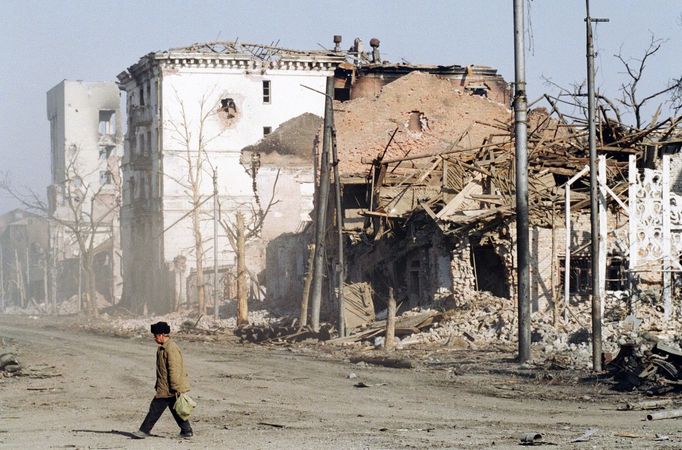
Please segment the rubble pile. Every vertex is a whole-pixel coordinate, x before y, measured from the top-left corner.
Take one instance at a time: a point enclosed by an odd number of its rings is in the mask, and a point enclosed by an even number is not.
[[[300,326],[298,318],[284,317],[277,320],[266,323],[257,324],[253,323],[244,327],[239,327],[235,329],[234,334],[240,338],[242,342],[262,343],[269,342],[283,343],[288,342],[299,342],[307,339],[324,340],[328,340],[336,331],[332,325],[327,323],[321,324],[319,332],[315,332],[308,326]]]
[[[12,353],[2,353],[0,356],[0,376],[11,376],[20,373],[22,369],[22,367],[15,355]]]
[[[198,334],[213,334],[237,328],[236,317],[216,319],[213,315],[205,315],[197,316],[196,311],[186,309],[163,315],[154,315],[147,317],[114,317],[107,314],[101,314],[95,322],[83,322],[82,327],[89,329],[95,329],[99,327],[104,327],[106,332],[121,336],[148,336],[150,324],[160,321],[168,322],[173,333]],[[255,325],[266,325],[279,319],[270,314],[266,309],[260,310],[250,310],[248,315],[249,323]]]
[[[399,348],[401,345],[400,338],[406,336],[417,336],[437,325],[444,317],[443,313],[435,310],[417,308],[407,311],[395,319],[395,335]],[[333,344],[350,344],[365,341],[371,341],[375,342],[375,346],[379,346],[383,345],[383,338],[386,328],[386,320],[379,320],[368,324],[355,330],[349,336],[337,338],[329,342]]]
[[[620,350],[616,357],[608,363],[606,368],[609,374],[616,382],[615,389],[625,391],[637,390],[645,392],[650,395],[664,394],[673,391],[678,391],[682,389],[682,352],[677,345],[659,341],[654,343],[650,342],[646,345],[638,344],[632,342],[621,345]]]
[[[518,327],[514,300],[496,297],[486,292],[472,292],[469,301],[443,313],[441,320],[428,330],[412,334],[403,338],[400,345],[404,347],[419,344],[458,346],[465,348],[485,348],[492,345],[516,343]],[[586,301],[571,306],[571,313],[566,322],[560,317],[555,326],[551,311],[532,313],[531,339],[536,359],[564,367],[590,367],[592,355],[590,336],[591,332],[591,304]],[[605,316],[602,326],[602,345],[604,353],[611,355],[617,353],[619,346],[631,343],[643,353],[647,351],[652,342],[674,342],[675,331],[681,324],[676,321],[669,321],[666,329],[661,328],[662,312],[652,305],[639,305],[636,315],[628,315],[624,301],[617,297],[610,297],[605,304]]]

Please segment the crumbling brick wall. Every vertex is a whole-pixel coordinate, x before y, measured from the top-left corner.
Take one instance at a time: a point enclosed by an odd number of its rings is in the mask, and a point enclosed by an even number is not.
[[[450,267],[451,271],[453,299],[456,304],[465,304],[475,291],[475,280],[474,269],[471,260],[471,246],[468,238],[463,238],[456,243],[452,249],[451,254],[451,260]]]

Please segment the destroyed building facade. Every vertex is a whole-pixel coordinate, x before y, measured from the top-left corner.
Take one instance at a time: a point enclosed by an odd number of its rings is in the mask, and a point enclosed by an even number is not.
[[[122,288],[119,213],[120,193],[120,160],[123,154],[123,133],[120,110],[121,97],[116,82],[100,82],[64,80],[47,92],[47,116],[50,123],[51,161],[51,184],[48,188],[47,212],[50,219],[51,290],[60,301],[84,291],[83,260],[84,247],[93,258],[92,266],[95,270],[96,290],[111,304],[120,300]]]
[[[477,291],[487,291],[513,307],[517,282],[514,194],[513,119],[507,104],[454,86],[450,80],[427,72],[413,71],[383,86],[380,92],[335,104],[335,122],[343,196],[344,234],[347,239],[346,281],[351,284],[371,284],[376,311],[384,310],[389,287],[394,287],[401,308],[428,306],[443,300],[444,305],[466,304],[477,297]],[[620,135],[603,124],[600,133],[600,205],[602,253],[599,268],[604,296],[628,306],[637,304],[649,288],[659,293],[658,303],[669,304],[673,282],[671,272],[678,269],[676,196],[663,185],[673,186],[675,158],[669,156],[675,123],[664,121],[644,130],[627,129]],[[570,314],[571,304],[588,299],[591,284],[590,235],[586,134],[581,124],[567,123],[548,97],[549,108],[538,108],[529,114],[530,292],[533,309],[559,319]],[[334,239],[328,242],[329,274],[336,263]],[[654,158],[646,156],[653,148],[661,149]],[[334,219],[327,226],[335,228]]]
[[[262,234],[266,240],[287,232],[298,231],[309,219],[308,213],[312,206],[312,164],[308,161],[301,170],[300,155],[278,157],[281,147],[268,152],[242,152],[243,148],[257,144],[289,120],[305,114],[321,117],[324,109],[324,92],[326,80],[342,60],[340,56],[324,52],[305,52],[238,42],[211,42],[147,54],[118,76],[120,87],[127,95],[128,122],[123,170],[122,240],[124,260],[123,272],[127,303],[136,310],[142,310],[145,304],[150,310],[165,311],[191,300],[195,290],[197,260],[207,269],[216,265],[224,275],[234,263],[235,255],[224,228],[219,230],[217,242],[213,242],[213,190],[212,175],[215,170],[221,220],[234,225],[236,212],[243,212],[248,224],[263,218]],[[250,271],[257,275],[265,263],[264,250],[250,250],[247,262]],[[205,241],[203,255],[196,255],[196,239]],[[192,210],[200,211],[199,225],[192,223]],[[304,145],[312,156],[312,142]],[[216,262],[213,256],[213,246],[218,249]]]
[[[4,313],[13,307],[20,308],[25,308],[32,302],[46,302],[49,294],[48,280],[49,266],[48,223],[47,218],[22,209],[15,209],[0,216],[0,312]]]

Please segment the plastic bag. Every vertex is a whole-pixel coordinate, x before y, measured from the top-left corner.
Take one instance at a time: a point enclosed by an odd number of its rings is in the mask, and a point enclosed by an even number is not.
[[[174,408],[179,417],[183,420],[187,420],[190,416],[193,409],[198,405],[187,393],[183,393],[178,396],[174,405]]]

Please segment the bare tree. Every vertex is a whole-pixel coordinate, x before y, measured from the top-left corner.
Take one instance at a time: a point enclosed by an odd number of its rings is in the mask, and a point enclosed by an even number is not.
[[[207,153],[207,145],[218,136],[208,137],[206,133],[206,126],[210,117],[217,111],[208,104],[209,93],[204,94],[200,100],[199,106],[198,123],[195,124],[189,116],[184,102],[176,90],[175,94],[180,108],[180,118],[176,121],[172,120],[168,122],[170,127],[171,137],[182,149],[180,156],[186,166],[181,177],[174,176],[168,173],[163,174],[180,185],[190,200],[191,209],[189,215],[191,219],[196,263],[196,277],[198,308],[199,314],[206,314],[206,295],[204,271],[204,239],[201,229],[201,206],[212,196],[202,193],[202,179],[209,174],[208,169],[212,168]]]
[[[237,206],[234,223],[229,215],[222,212],[222,205],[219,200],[220,213],[219,222],[226,234],[231,247],[237,258],[238,299],[237,326],[248,325],[248,310],[246,282],[247,274],[245,255],[245,247],[246,243],[260,237],[265,220],[272,207],[279,202],[275,197],[276,189],[280,174],[280,170],[278,169],[267,206],[263,209],[257,189],[256,176],[257,167],[252,163],[251,172],[254,198],[251,203]],[[245,210],[250,210],[246,215]]]
[[[622,64],[629,79],[621,85],[620,89],[622,97],[617,100],[623,105],[630,109],[634,115],[635,121],[635,126],[638,130],[642,128],[642,110],[646,104],[651,101],[667,94],[672,95],[672,108],[675,114],[680,110],[680,93],[682,89],[682,77],[670,81],[667,86],[652,93],[640,95],[639,89],[647,64],[660,50],[665,41],[661,39],[656,39],[652,33],[649,44],[640,58],[626,58],[622,56],[622,52],[614,55]],[[660,112],[661,105],[659,105],[650,122],[649,127],[655,123]]]
[[[95,253],[96,246],[112,237],[113,221],[120,208],[120,178],[118,174],[118,157],[110,157],[108,161],[107,179],[105,183],[99,183],[96,189],[84,181],[91,174],[81,172],[78,162],[81,149],[73,145],[65,169],[65,178],[61,184],[61,191],[53,211],[42,197],[30,189],[21,189],[14,187],[7,173],[0,183],[0,188],[22,204],[27,209],[49,219],[66,230],[73,242],[78,247],[80,258],[80,270],[84,272],[85,292],[85,311],[90,315],[98,315],[96,301],[96,286]],[[115,186],[110,190],[105,189],[109,182]]]

